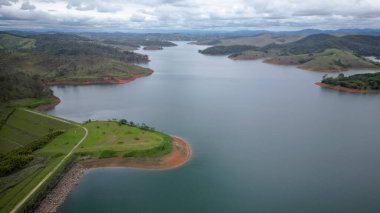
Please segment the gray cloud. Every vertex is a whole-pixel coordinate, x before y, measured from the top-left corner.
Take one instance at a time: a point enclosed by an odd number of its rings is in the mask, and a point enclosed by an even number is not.
[[[24,2],[21,7],[20,9],[25,10],[32,10],[36,9],[36,6],[32,4],[29,2]]]
[[[380,28],[380,0],[374,0],[269,0],[157,0],[35,0],[30,0],[23,3],[16,3],[17,0],[0,0],[0,19],[7,23],[0,23],[4,26],[23,27],[28,26],[27,22],[30,20],[29,27],[45,28],[62,28],[66,29],[73,28],[112,30],[149,29],[222,29],[228,30],[245,29],[262,29],[279,30],[309,28],[331,29],[340,28]],[[19,9],[30,10],[27,14]]]
[[[14,3],[18,1],[19,0],[0,0],[0,8],[3,6],[11,6],[13,2]]]

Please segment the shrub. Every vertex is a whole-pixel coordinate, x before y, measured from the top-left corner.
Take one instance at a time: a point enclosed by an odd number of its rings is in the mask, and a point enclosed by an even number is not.
[[[103,150],[100,154],[99,158],[101,159],[104,158],[109,158],[114,157],[116,156],[116,152],[112,150]]]
[[[33,151],[40,149],[56,137],[64,132],[65,131],[56,131],[48,134],[41,138],[36,140],[36,141],[30,143],[25,146],[12,151],[0,157],[0,177],[8,175],[19,170],[29,163],[30,161],[34,160]]]

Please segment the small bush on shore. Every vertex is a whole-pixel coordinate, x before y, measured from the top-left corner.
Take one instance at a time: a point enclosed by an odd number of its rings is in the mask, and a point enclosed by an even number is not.
[[[114,157],[116,156],[116,152],[112,150],[103,150],[100,154],[99,158],[101,159],[104,158],[109,158]]]

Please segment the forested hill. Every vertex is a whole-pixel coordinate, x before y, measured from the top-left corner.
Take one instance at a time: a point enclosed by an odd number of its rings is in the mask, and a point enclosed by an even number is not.
[[[72,34],[37,34],[26,36],[22,36],[6,33],[0,33],[0,83],[2,87],[0,94],[2,100],[9,100],[21,98],[47,96],[51,95],[42,84],[43,81],[48,82],[54,81],[67,82],[89,82],[94,81],[99,82],[105,79],[124,80],[140,76],[148,75],[153,72],[149,69],[134,65],[134,63],[145,63],[149,61],[148,56],[128,51],[122,51],[113,47],[105,45],[91,39]]]
[[[296,41],[290,43],[282,44],[270,44],[265,46],[261,48],[246,44],[246,45],[215,46],[207,48],[204,50],[199,51],[204,54],[216,55],[237,53],[242,52],[248,50],[259,50],[263,52],[275,52],[280,55],[294,55],[314,53],[320,53],[328,49],[337,49],[347,51],[351,51],[357,55],[368,56],[380,56],[380,36],[360,35],[348,35],[340,37],[326,34],[318,34],[314,35],[311,35]]]
[[[273,43],[262,47],[253,46],[246,42],[246,45],[214,46],[198,51],[203,54],[216,55],[229,55],[229,58],[236,60],[253,60],[261,58],[266,58],[265,62],[269,63],[287,65],[296,65],[300,68],[309,70],[322,71],[340,71],[347,70],[351,68],[380,69],[380,64],[374,61],[367,59],[362,56],[373,56],[380,57],[380,36],[360,35],[348,35],[340,37],[326,34],[314,34],[290,43],[278,44]]]

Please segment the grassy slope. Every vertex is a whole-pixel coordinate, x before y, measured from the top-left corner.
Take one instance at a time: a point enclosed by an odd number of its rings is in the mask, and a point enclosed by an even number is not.
[[[302,69],[318,71],[341,71],[346,70],[350,68],[357,68],[376,69],[380,67],[371,62],[363,58],[357,56],[350,51],[346,51],[335,49],[328,49],[321,53],[295,55],[279,56],[274,57],[270,59],[265,60],[266,63],[286,65],[299,65],[298,67]]]
[[[127,125],[120,125],[116,122],[98,121],[94,121],[83,125],[89,130],[89,135],[87,138],[77,151],[83,153],[98,157],[104,157],[105,152],[112,153],[109,157],[114,156],[121,156],[133,152],[139,152],[143,156],[157,156],[167,153],[172,149],[166,150],[153,151],[158,147],[162,147],[166,143],[171,142],[171,137],[159,132],[142,130],[138,128]]]
[[[244,37],[232,38],[220,39],[218,45],[228,46],[235,45],[248,45],[260,47],[263,47],[269,44],[273,44],[274,43],[279,44],[283,44],[293,42],[303,38],[304,37],[303,35],[287,36],[275,36],[268,34],[263,34],[261,35],[256,36]]]
[[[30,38],[11,36],[14,37],[13,41],[0,41],[0,45],[6,46],[9,42],[13,44],[11,51],[0,51],[0,74],[7,75],[18,73],[25,73],[31,76],[37,75],[42,79],[50,81],[52,80],[71,81],[101,80],[106,77],[110,77],[116,79],[128,79],[132,77],[152,74],[152,70],[131,64],[134,63],[142,63],[148,61],[148,57],[143,55],[130,52],[123,52],[115,48],[109,47],[79,36],[68,34],[42,34],[40,35],[35,35]],[[20,50],[14,47],[24,39],[34,40],[35,48],[31,50]],[[10,36],[7,34],[0,34],[0,36]]]
[[[17,109],[8,120],[7,127],[0,130],[1,150],[5,147],[17,148],[16,146],[6,145],[9,141],[3,141],[3,135],[12,140],[22,144],[26,143],[32,139],[40,136],[50,131],[51,128],[60,129],[66,129],[65,133],[57,137],[46,146],[34,152],[35,158],[27,167],[17,172],[5,177],[0,178],[0,212],[9,212],[15,205],[17,203],[24,198],[26,194],[40,182],[60,161],[74,146],[84,135],[84,130],[77,126],[58,121],[54,119],[34,114],[21,109]]]
[[[280,45],[269,45],[261,49],[264,51],[276,49],[280,51],[282,55],[294,55],[314,53],[320,53],[328,49],[336,49],[354,52],[356,54],[363,56],[380,56],[380,36],[353,35],[348,35],[340,37],[335,36],[326,34],[318,34],[314,35],[311,35],[300,40],[291,43]]]
[[[20,201],[53,169],[84,135],[84,130],[79,126],[65,123],[54,119],[31,113],[22,109],[17,109],[10,117],[7,122],[6,127],[0,130],[1,139],[0,146],[8,148],[18,148],[8,141],[3,140],[2,134],[21,144],[46,133],[52,128],[59,129],[66,129],[65,133],[57,137],[41,149],[34,152],[35,158],[27,167],[17,172],[5,177],[0,178],[0,212],[8,212]],[[163,155],[170,152],[171,148],[171,137],[163,133],[144,130],[127,125],[120,125],[114,121],[94,121],[84,125],[89,131],[88,137],[76,151],[76,153],[81,154],[90,155],[94,157],[130,156],[135,157],[155,157]],[[9,113],[8,109],[4,109],[3,114]],[[37,197],[35,193],[31,200]],[[44,184],[45,188],[48,183]],[[43,190],[43,186],[39,191]],[[5,145],[9,143],[12,145]],[[60,171],[65,167],[63,166]],[[51,180],[55,177],[54,175]]]
[[[335,70],[337,71],[346,70],[349,68],[360,68],[375,69],[379,67],[369,61],[355,55],[352,52],[333,49],[329,49],[320,54],[319,54],[311,60],[307,62],[300,65],[299,67],[303,69],[318,70]]]
[[[200,52],[206,54],[233,54],[228,57],[235,60],[252,60],[262,58],[273,57],[269,59],[265,61],[269,63],[288,65],[300,65],[299,67],[303,69],[326,71],[337,71],[346,70],[349,68],[358,68],[375,69],[380,67],[358,56],[359,55],[364,56],[369,55],[376,56],[380,55],[380,36],[350,35],[339,37],[326,34],[316,34],[289,43],[285,40],[281,40],[281,37],[278,38],[280,42],[275,42],[276,38],[263,35],[255,37],[245,37],[220,40],[217,46],[210,47]],[[261,47],[254,51],[237,48],[237,44],[254,45]],[[265,46],[259,44],[269,44]]]
[[[1,129],[0,134],[0,153],[3,154],[8,152],[13,149],[18,148],[44,136],[52,131],[61,130],[66,130],[72,127],[71,125],[54,120],[44,117],[25,111],[21,109],[17,109],[10,117]]]
[[[35,46],[36,40],[34,39],[15,36],[8,34],[0,34],[0,49],[30,49],[35,48]]]

